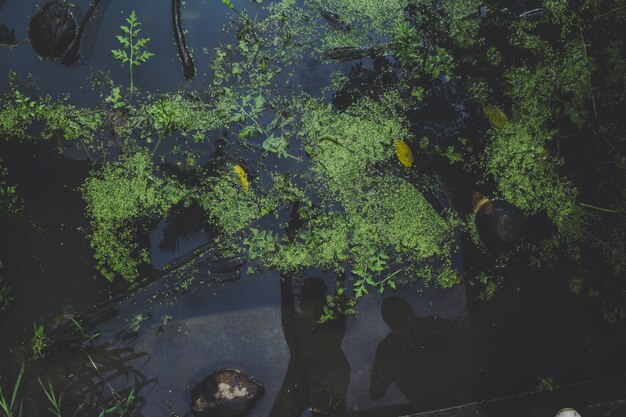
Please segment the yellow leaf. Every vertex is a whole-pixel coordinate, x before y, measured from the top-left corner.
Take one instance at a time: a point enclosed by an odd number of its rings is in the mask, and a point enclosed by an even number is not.
[[[397,157],[401,164],[406,167],[411,167],[414,162],[414,158],[413,153],[411,149],[407,143],[401,140],[397,140],[395,144]]]
[[[493,126],[499,129],[503,128],[507,125],[509,121],[507,115],[498,107],[494,105],[485,105],[484,110],[487,117]]]
[[[484,195],[478,192],[473,192],[472,194],[473,210],[475,215],[484,215],[491,214],[493,210],[493,206],[490,200]]]
[[[243,167],[239,165],[234,165],[234,170],[238,175],[242,186],[245,192],[249,190],[249,183],[246,172],[245,171]]]

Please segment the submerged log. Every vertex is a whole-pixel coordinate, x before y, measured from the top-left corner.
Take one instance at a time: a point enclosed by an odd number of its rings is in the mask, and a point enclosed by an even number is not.
[[[319,7],[319,12],[321,17],[325,19],[329,24],[332,27],[338,30],[345,32],[349,32],[352,28],[350,24],[346,22],[336,13],[330,10],[323,7]]]
[[[179,56],[183,65],[183,70],[185,78],[189,80],[195,76],[196,71],[194,62],[187,45],[182,25],[181,6],[181,0],[172,0],[172,12],[174,32],[177,47]]]
[[[367,57],[372,58],[385,55],[385,50],[381,47],[337,47],[322,52],[321,59],[326,62],[342,62],[362,59]]]

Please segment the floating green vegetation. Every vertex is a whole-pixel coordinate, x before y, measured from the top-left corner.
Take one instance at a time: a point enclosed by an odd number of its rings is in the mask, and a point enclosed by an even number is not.
[[[577,191],[573,184],[558,175],[558,162],[548,155],[545,144],[553,138],[539,135],[546,132],[531,131],[520,122],[513,122],[493,133],[492,140],[487,152],[486,171],[495,178],[499,192],[504,199],[514,204],[530,215],[544,209],[557,226],[558,232],[570,238],[580,238],[583,213],[577,202]]]
[[[301,135],[305,140],[305,148],[312,157],[313,168],[330,193],[344,196],[342,200],[347,202],[353,198],[352,192],[359,192],[368,178],[366,174],[372,173],[376,165],[386,161],[390,164],[395,155],[395,141],[405,139],[408,134],[402,120],[395,114],[391,103],[385,106],[366,100],[344,112],[337,112],[330,106],[311,101],[303,111]]]
[[[138,235],[147,224],[166,218],[171,208],[183,200],[186,194],[184,187],[170,179],[158,177],[151,155],[144,151],[140,151],[122,157],[119,161],[108,164],[88,178],[81,189],[87,204],[87,214],[91,220],[92,228],[90,239],[98,269],[110,281],[118,274],[129,280],[134,279],[138,274],[137,265],[150,261],[149,251],[145,248],[140,248],[137,242]]]
[[[300,210],[304,225],[291,241],[286,237],[281,238],[269,232],[254,230],[251,238],[245,241],[252,259],[259,259],[262,265],[275,268],[286,273],[293,273],[312,267],[344,272],[346,265],[356,278],[355,283],[359,288],[365,283],[382,291],[387,286],[395,286],[395,282],[385,278],[402,271],[404,276],[433,280],[443,287],[448,287],[458,283],[458,276],[452,267],[451,254],[454,249],[454,223],[441,217],[414,186],[399,177],[388,176],[384,178],[370,190],[354,197],[362,199],[343,209],[329,207],[325,210],[304,206]],[[358,296],[363,292],[362,288],[354,293]]]
[[[402,119],[392,109],[397,97],[387,97],[383,105],[365,99],[345,112],[337,112],[329,106],[313,101],[306,103],[300,132],[311,160],[315,178],[309,183],[310,191],[321,198],[320,204],[314,206],[305,201],[297,210],[303,224],[292,239],[278,236],[268,231],[255,230],[246,243],[249,254],[261,264],[291,274],[313,266],[343,272],[347,265],[355,277],[354,292],[357,297],[366,293],[369,286],[382,292],[388,286],[395,286],[394,281],[388,278],[400,272],[407,276],[416,276],[437,281],[441,285],[447,287],[458,282],[458,277],[452,267],[451,254],[454,249],[454,220],[442,218],[415,186],[400,176],[383,172],[400,168],[395,155],[395,141],[408,136]]]
[[[443,47],[435,46],[428,48],[424,48],[422,37],[415,28],[405,23],[401,23],[396,25],[395,31],[393,33],[393,39],[392,48],[394,55],[399,61],[405,71],[404,78],[404,82],[414,82],[419,85],[423,85],[427,82],[438,79],[441,75],[449,80],[453,74],[455,65],[454,58],[450,52]]]
[[[546,19],[549,23],[555,20],[561,24],[561,40],[556,48],[536,34],[537,24],[523,20],[514,25],[513,36],[520,48],[537,55],[537,61],[529,60],[527,64],[511,67],[505,74],[504,80],[511,103],[513,120],[491,130],[491,140],[486,157],[486,171],[495,178],[499,192],[506,199],[531,215],[544,209],[557,227],[558,240],[571,246],[582,243],[585,225],[585,214],[577,201],[578,191],[573,183],[559,174],[563,161],[552,155],[551,150],[559,134],[558,125],[563,115],[580,128],[587,123],[588,114],[586,103],[594,100],[591,80],[594,66],[587,54],[585,40],[580,25],[571,26],[572,13],[550,2]],[[579,250],[573,249],[572,253],[575,257]]]
[[[54,101],[50,96],[37,99],[30,98],[15,88],[10,94],[11,97],[4,97],[0,102],[0,136],[16,138],[22,140],[31,138],[29,129],[37,122],[42,123],[43,127],[40,134],[43,139],[50,139],[59,134],[61,139],[72,140],[91,140],[103,124],[103,119],[100,111],[81,108],[66,103],[67,98]]]
[[[194,99],[177,94],[166,94],[156,97],[148,97],[140,107],[135,107],[130,110],[124,126],[120,129],[118,134],[126,136],[138,130],[141,137],[150,143],[154,135],[160,140],[171,133],[176,132],[183,136],[190,136],[197,142],[204,140],[208,132],[223,126],[223,122],[212,108],[198,99]]]
[[[309,2],[312,10],[323,17],[328,23],[322,36],[324,47],[330,48],[353,47],[366,47],[389,41],[389,28],[404,20],[404,15],[406,8],[410,2],[409,0],[321,0]]]
[[[198,194],[198,201],[207,213],[209,221],[216,226],[223,232],[230,236],[246,228],[254,221],[261,217],[261,200],[249,186],[242,184],[242,180],[233,166],[228,166],[218,176],[205,178]]]

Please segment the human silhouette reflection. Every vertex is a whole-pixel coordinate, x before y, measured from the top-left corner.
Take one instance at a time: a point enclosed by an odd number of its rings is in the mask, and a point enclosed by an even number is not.
[[[318,322],[324,308],[327,289],[323,281],[318,278],[307,278],[304,282],[298,298],[299,304],[297,309],[291,279],[286,277],[281,283],[281,299],[282,321],[285,338],[290,351],[290,359],[284,381],[270,413],[270,417],[299,417],[306,409],[311,409],[314,415],[331,415],[337,412],[346,411],[346,396],[350,375],[350,366],[341,349],[341,343],[346,327],[346,318],[342,317],[323,324]]]
[[[370,397],[375,400],[383,397],[390,385],[394,382],[409,401],[419,410],[458,404],[471,398],[476,378],[476,364],[472,357],[468,330],[462,325],[437,316],[416,317],[413,309],[405,300],[395,297],[389,297],[383,301],[381,311],[384,320],[392,330],[378,345],[371,376]]]

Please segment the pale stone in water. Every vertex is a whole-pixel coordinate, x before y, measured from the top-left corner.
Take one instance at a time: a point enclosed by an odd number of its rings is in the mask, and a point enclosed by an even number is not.
[[[558,411],[555,417],[581,417],[581,415],[575,410],[571,408],[565,408],[559,411]]]

